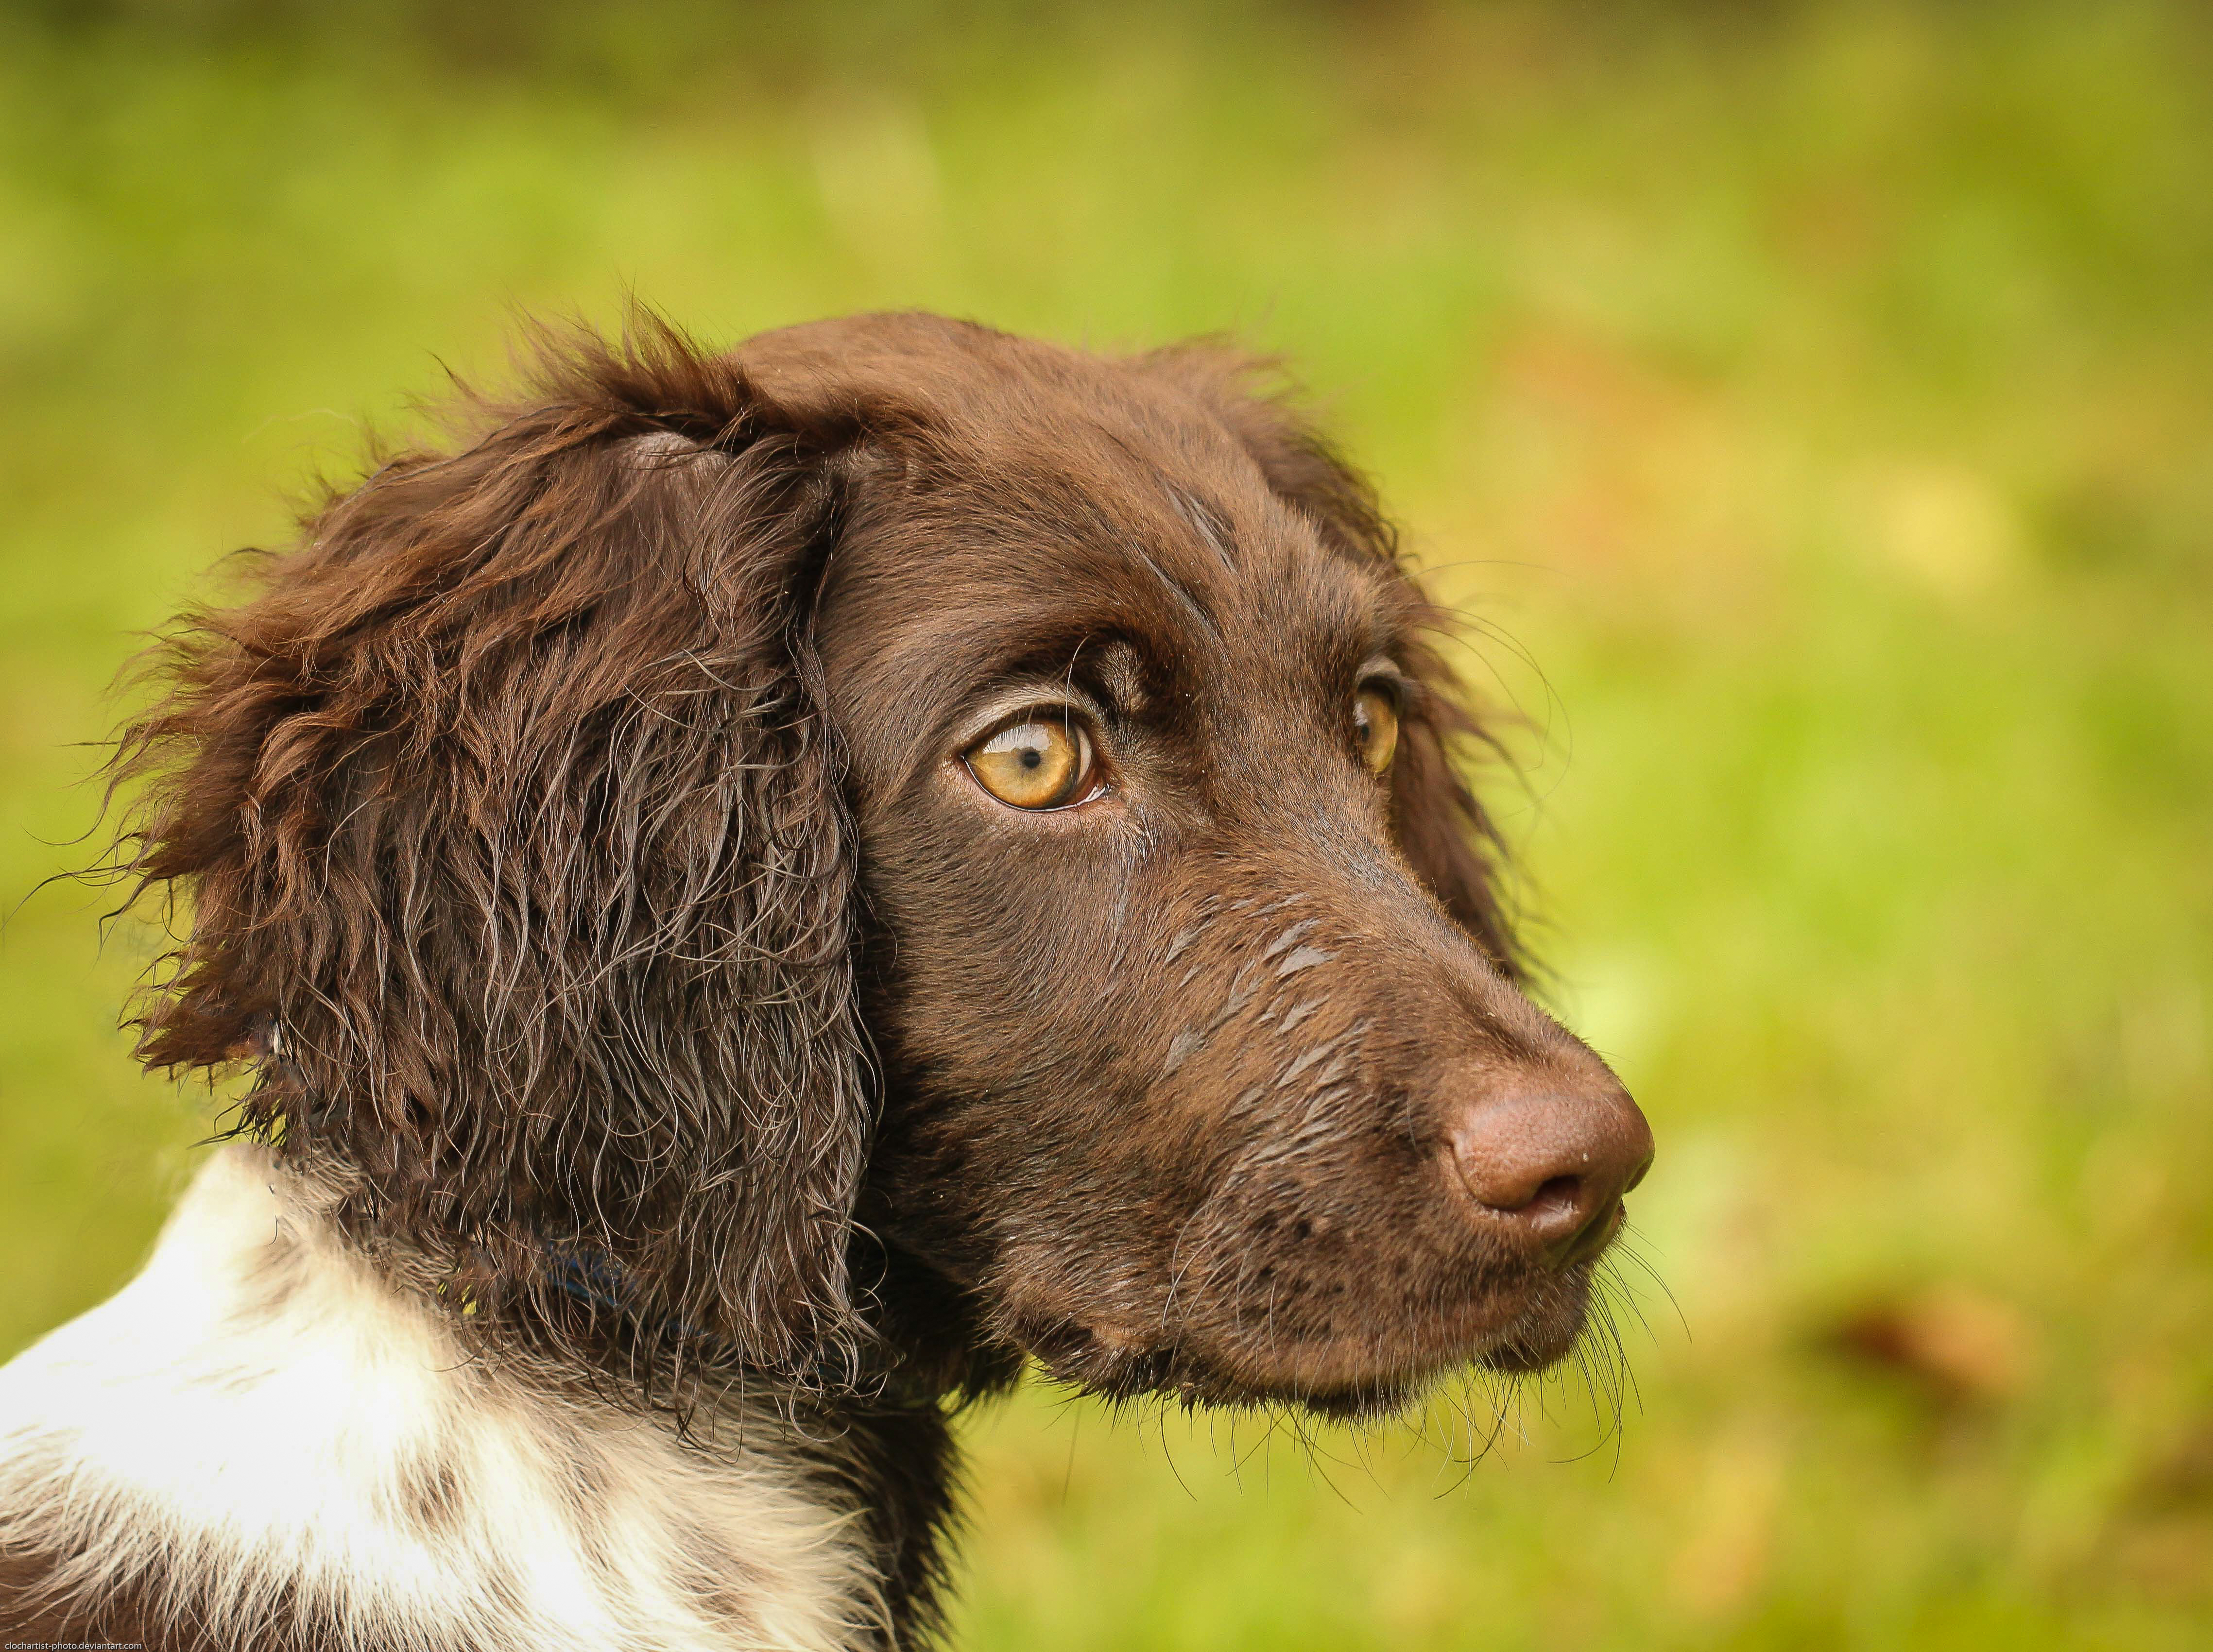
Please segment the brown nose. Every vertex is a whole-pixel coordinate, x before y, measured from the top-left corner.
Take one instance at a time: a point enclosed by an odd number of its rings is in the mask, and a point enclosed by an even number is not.
[[[1503,1222],[1535,1257],[1552,1266],[1564,1266],[1594,1255],[1613,1237],[1622,1218],[1622,1197],[1642,1180],[1653,1160],[1654,1144],[1649,1125],[1633,1101],[1616,1089],[1521,1090],[1487,1098],[1470,1106],[1450,1132],[1454,1160],[1465,1184],[1488,1217]]]

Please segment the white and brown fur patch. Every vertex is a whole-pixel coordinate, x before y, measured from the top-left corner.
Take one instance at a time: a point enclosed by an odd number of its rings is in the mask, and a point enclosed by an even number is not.
[[[843,1649],[881,1643],[885,1624],[872,1564],[851,1515],[776,1414],[725,1406],[681,1436],[668,1420],[526,1385],[511,1369],[471,1359],[434,1311],[387,1283],[330,1229],[312,1186],[279,1169],[263,1149],[233,1144],[205,1167],[133,1283],[0,1370],[0,1564],[21,1589],[8,1637],[100,1631],[155,1645],[608,1649]]]

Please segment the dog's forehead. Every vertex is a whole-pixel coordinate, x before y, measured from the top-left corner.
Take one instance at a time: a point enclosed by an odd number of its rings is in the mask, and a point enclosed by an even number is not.
[[[1205,631],[1259,637],[1294,629],[1332,633],[1368,627],[1387,569],[1348,557],[1326,540],[1308,517],[1273,492],[1258,465],[1219,424],[1194,412],[1138,405],[989,429],[955,447],[937,448],[915,486],[931,515],[954,530],[950,558],[1014,586],[1057,589],[1064,599],[1088,593],[1127,609],[1140,622],[1156,608],[1161,628],[1175,631],[1195,621]]]
[[[1192,604],[1253,635],[1286,623],[1336,631],[1368,627],[1392,570],[1335,547],[1300,510],[1274,492],[1258,460],[1214,405],[1144,368],[925,317],[865,318],[859,333],[844,325],[796,330],[789,348],[755,372],[777,395],[842,399],[853,424],[870,430],[858,468],[876,505],[875,526],[957,585],[994,579],[1005,587],[1070,592],[1079,586],[1126,605],[1166,590],[1187,613]]]
[[[1008,515],[1032,529],[1028,543],[1046,556],[1058,555],[1069,533],[1094,523],[1100,541],[1138,540],[1185,585],[1216,589],[1223,600],[1281,591],[1283,576],[1309,571],[1316,598],[1361,605],[1385,571],[1330,552],[1311,525],[1273,492],[1256,458],[1214,401],[1143,358],[1120,360],[924,313],[887,313],[808,323],[757,336],[733,354],[759,393],[792,421],[868,431],[866,441],[937,508]]]
[[[1217,430],[1099,418],[1095,409],[1084,418],[1051,418],[954,433],[938,432],[864,487],[830,573],[834,607],[852,616],[895,676],[978,680],[1003,668],[1066,661],[1111,641],[1133,649],[1173,674],[1202,680],[1228,675],[1291,692],[1384,645],[1395,613],[1388,564],[1358,561],[1331,546],[1302,513],[1275,495],[1252,460]]]

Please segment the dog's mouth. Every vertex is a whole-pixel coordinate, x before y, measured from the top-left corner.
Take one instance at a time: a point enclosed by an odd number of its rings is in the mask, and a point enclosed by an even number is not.
[[[1128,1335],[1113,1328],[1068,1320],[1023,1328],[1017,1339],[1053,1379],[1118,1402],[1154,1396],[1215,1406],[1291,1405],[1331,1419],[1373,1417],[1403,1410],[1438,1381],[1471,1369],[1519,1377],[1543,1373],[1574,1351],[1588,1320],[1590,1262],[1558,1272],[1533,1273],[1512,1288],[1494,1287],[1456,1313],[1432,1311],[1418,1322],[1348,1326],[1307,1338],[1211,1333],[1200,1323],[1186,1323],[1179,1334]]]

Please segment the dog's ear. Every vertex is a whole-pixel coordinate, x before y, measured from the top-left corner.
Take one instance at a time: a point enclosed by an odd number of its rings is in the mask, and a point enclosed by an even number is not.
[[[1398,664],[1414,679],[1418,691],[1404,711],[1392,778],[1393,824],[1406,861],[1509,978],[1521,978],[1525,962],[1501,893],[1507,862],[1499,832],[1463,777],[1464,761],[1503,756],[1497,739],[1432,638],[1452,634],[1453,617],[1430,599],[1401,557],[1396,533],[1371,485],[1298,411],[1277,364],[1208,340],[1152,353],[1143,365],[1199,398],[1229,427],[1279,497],[1309,520],[1326,545],[1350,558],[1386,565],[1398,582],[1405,644]]]
[[[475,436],[453,452],[405,454],[309,517],[301,548],[267,559],[249,601],[196,616],[167,650],[168,695],[126,734],[120,764],[151,777],[125,857],[137,875],[185,896],[190,929],[143,1010],[143,1058],[186,1070],[264,1056],[242,1125],[352,1188],[344,1217],[427,1269],[460,1313],[622,1352],[649,1384],[713,1349],[796,1375],[819,1372],[857,1345],[844,1257],[869,1123],[866,1051],[852,994],[855,861],[833,733],[822,716],[809,612],[835,505],[837,455],[853,431],[775,408],[741,370],[646,321],[620,350],[575,342],[550,349],[527,401],[473,410]]]

